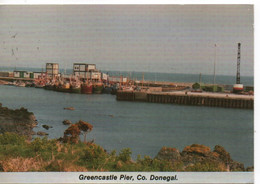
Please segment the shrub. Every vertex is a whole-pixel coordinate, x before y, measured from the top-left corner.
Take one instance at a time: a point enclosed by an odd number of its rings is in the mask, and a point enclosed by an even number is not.
[[[80,164],[94,170],[103,168],[105,166],[106,162],[105,162],[108,155],[104,150],[103,148],[97,145],[93,144],[92,144],[88,146],[83,150],[84,154],[80,159]]]
[[[0,134],[0,144],[3,145],[11,144],[14,145],[22,145],[26,144],[26,138],[23,136],[21,136],[17,134],[9,132],[7,132],[3,134]]]
[[[130,161],[131,160],[131,156],[132,152],[130,149],[131,148],[124,148],[126,149],[122,149],[119,154],[118,156],[118,160],[120,160],[124,162]]]
[[[196,171],[205,172],[224,171],[222,167],[217,163],[213,162],[198,162],[193,165],[189,166],[184,170],[187,171],[194,171],[192,172]]]
[[[30,147],[32,151],[36,154],[41,156],[44,160],[51,160],[54,155],[54,153],[57,153],[57,149],[56,140],[48,140],[47,137],[43,137],[45,138],[36,138],[31,142]]]

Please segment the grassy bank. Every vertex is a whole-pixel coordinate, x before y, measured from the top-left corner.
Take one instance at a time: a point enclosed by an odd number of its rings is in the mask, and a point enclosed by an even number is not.
[[[168,148],[164,147],[160,150],[155,158],[145,156],[141,159],[140,155],[135,162],[131,158],[131,150],[128,148],[122,150],[117,153],[116,151],[112,151],[109,153],[99,145],[90,142],[84,143],[80,141],[77,143],[64,143],[55,139],[48,140],[47,137],[41,138],[35,138],[34,140],[30,141],[25,137],[12,133],[5,133],[0,135],[0,171],[10,172],[25,171],[229,171],[244,171],[249,170],[244,168],[243,164],[233,161],[228,153],[220,146],[215,146],[214,151],[210,151],[210,148],[202,145],[193,145],[185,147],[183,151],[181,152],[174,148]]]

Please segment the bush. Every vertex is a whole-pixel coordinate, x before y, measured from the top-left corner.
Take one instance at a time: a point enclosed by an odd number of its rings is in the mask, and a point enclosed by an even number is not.
[[[189,166],[184,170],[187,171],[192,171],[209,172],[224,171],[223,168],[221,168],[219,164],[214,162],[198,162],[193,165]]]
[[[16,145],[22,145],[26,144],[26,138],[24,136],[20,136],[20,135],[13,133],[7,132],[3,134],[0,134],[0,145],[5,145],[9,144]]]
[[[5,134],[0,134],[0,159],[2,160],[6,158],[7,157],[19,157],[17,156],[25,157],[29,157],[33,155],[28,147],[28,145],[30,143],[26,143],[26,139],[24,136],[20,136],[14,133],[3,133]]]
[[[131,156],[132,152],[130,149],[131,148],[124,148],[126,149],[122,149],[119,154],[118,156],[118,160],[120,160],[124,162],[127,162],[131,160]]]
[[[33,152],[37,155],[39,155],[45,160],[49,160],[53,158],[54,153],[57,153],[57,149],[56,140],[48,140],[47,137],[42,138],[44,139],[38,138],[36,138],[31,142],[30,147]]]
[[[200,84],[198,83],[194,83],[192,86],[193,90],[194,88],[195,90],[200,88]]]
[[[106,159],[108,156],[108,155],[104,150],[103,148],[97,145],[93,144],[92,144],[88,146],[83,150],[84,154],[80,159],[80,164],[94,170],[103,168],[106,163]]]

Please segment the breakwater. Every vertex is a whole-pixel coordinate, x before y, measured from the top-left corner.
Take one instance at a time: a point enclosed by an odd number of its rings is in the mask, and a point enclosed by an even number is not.
[[[185,105],[206,106],[219,107],[232,108],[253,109],[254,107],[254,97],[252,96],[240,95],[230,94],[208,93],[177,92],[167,93],[162,93],[164,92],[158,93],[141,92],[127,91],[118,91],[117,94],[117,100],[122,101],[140,101],[154,103],[164,103],[181,104]]]

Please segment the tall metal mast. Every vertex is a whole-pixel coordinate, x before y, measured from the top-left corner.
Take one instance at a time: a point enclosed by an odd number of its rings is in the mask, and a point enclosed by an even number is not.
[[[241,59],[240,51],[241,43],[238,43],[238,47],[237,62],[237,69],[236,80],[236,84],[240,84],[240,57]]]

